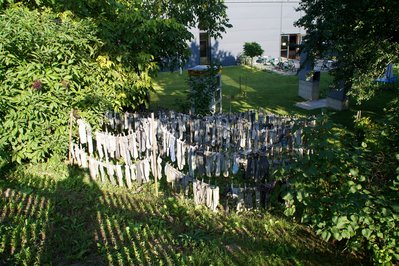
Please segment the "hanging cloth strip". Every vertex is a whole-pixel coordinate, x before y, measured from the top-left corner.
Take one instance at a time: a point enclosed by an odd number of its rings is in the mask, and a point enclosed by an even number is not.
[[[98,154],[101,160],[104,156],[103,146],[105,142],[104,141],[104,134],[100,133],[101,132],[96,132],[95,135],[96,143],[96,147]]]
[[[116,185],[116,182],[114,176],[115,172],[114,165],[112,165],[112,164],[108,162],[107,165],[107,173],[112,185]]]
[[[77,121],[79,128],[79,136],[80,142],[81,144],[85,144],[87,142],[86,129],[86,125],[82,119],[78,119]]]
[[[125,175],[126,183],[129,189],[132,187],[131,178],[130,166],[127,164],[125,164]]]
[[[92,129],[91,129],[90,125],[87,124],[86,127],[86,134],[88,147],[88,151],[90,155],[93,155],[94,150],[93,145],[92,133]]]
[[[185,175],[178,170],[174,168],[171,164],[167,163],[165,165],[164,172],[167,179],[167,182],[172,183],[177,181],[183,178],[184,176]]]
[[[89,156],[89,170],[90,176],[92,180],[96,180],[98,175],[98,164],[96,160],[91,156]]]
[[[211,186],[208,184],[202,181],[197,180],[193,180],[193,196],[195,205],[204,205],[208,207],[210,209],[215,212],[217,211],[217,207],[219,204],[219,187],[215,186]]]

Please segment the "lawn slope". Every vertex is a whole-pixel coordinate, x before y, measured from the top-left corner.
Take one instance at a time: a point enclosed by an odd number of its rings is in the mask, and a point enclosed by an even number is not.
[[[3,175],[0,181],[0,264],[10,265],[14,264],[97,265],[124,265],[128,264],[141,265],[244,265],[288,265],[295,264],[318,265],[339,265],[360,262],[354,258],[340,252],[337,247],[322,241],[305,227],[268,214],[259,212],[243,214],[210,213],[207,209],[193,206],[192,201],[166,192],[155,198],[152,184],[131,190],[98,184],[90,180],[85,171],[57,162],[31,166],[21,166]]]

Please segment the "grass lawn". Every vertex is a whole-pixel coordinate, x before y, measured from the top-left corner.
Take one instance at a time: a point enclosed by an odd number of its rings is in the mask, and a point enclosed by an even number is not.
[[[2,175],[0,182],[0,265],[41,265],[45,264],[64,265],[240,265],[337,265],[360,264],[358,259],[340,251],[339,247],[321,240],[305,227],[263,212],[235,214],[212,213],[204,208],[194,206],[191,201],[165,192],[155,197],[152,185],[144,186],[139,194],[127,189],[98,184],[90,180],[87,173],[79,169],[56,161],[45,164],[21,166]]]
[[[304,100],[297,95],[298,91],[298,76],[285,76],[275,73],[252,69],[242,66],[223,67],[222,74],[223,106],[224,112],[239,112],[251,109],[257,109],[262,108],[270,112],[285,115],[296,115],[304,116],[320,114],[322,112],[327,112],[331,114],[333,120],[349,128],[353,128],[353,119],[358,110],[362,110],[365,115],[377,115],[383,112],[383,107],[394,97],[398,95],[398,91],[384,91],[377,94],[374,98],[360,106],[351,101],[349,110],[339,112],[335,112],[331,110],[317,110],[309,111],[298,108],[294,104]],[[188,87],[187,83],[188,75],[186,70],[181,76],[178,72],[171,73],[169,72],[160,73],[156,79],[156,92],[151,94],[151,106],[153,109],[162,108],[184,111],[182,108],[187,105],[186,94]],[[322,73],[320,85],[321,97],[325,97],[327,91],[332,78],[326,73]]]

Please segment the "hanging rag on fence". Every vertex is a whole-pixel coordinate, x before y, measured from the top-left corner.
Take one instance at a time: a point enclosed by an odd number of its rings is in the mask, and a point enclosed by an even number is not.
[[[203,204],[216,211],[219,200],[219,188],[194,179],[198,177],[219,178],[227,178],[238,174],[241,168],[245,174],[245,178],[263,183],[270,181],[269,171],[286,162],[286,157],[298,153],[302,155],[312,153],[311,149],[307,150],[303,142],[303,127],[315,126],[315,119],[302,120],[286,116],[266,115],[262,112],[257,114],[251,111],[246,113],[207,116],[199,117],[173,112],[159,112],[157,119],[143,115],[126,113],[122,115],[107,111],[105,120],[109,122],[102,127],[106,130],[92,133],[92,127],[82,119],[77,119],[78,130],[77,139],[70,143],[70,148],[73,161],[83,168],[89,168],[91,179],[103,182],[109,182],[115,185],[132,187],[133,182],[142,183],[150,182],[150,175],[158,179],[162,177],[162,167],[164,163],[164,174],[169,182],[183,181],[189,183],[193,180],[193,191],[195,204]],[[258,201],[257,190],[252,198],[243,194],[241,205],[248,209]]]
[[[193,190],[194,204],[197,205],[204,205],[206,206],[213,211],[216,212],[219,204],[219,187],[217,186],[212,186],[202,181],[197,180],[193,180]]]

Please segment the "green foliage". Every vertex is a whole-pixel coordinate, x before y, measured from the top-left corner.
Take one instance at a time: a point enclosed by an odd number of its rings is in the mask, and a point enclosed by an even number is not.
[[[251,58],[247,56],[243,53],[242,53],[238,55],[237,60],[239,65],[251,65],[249,64],[253,62],[252,61]]]
[[[148,61],[141,61],[137,55],[142,54],[150,56],[163,68],[174,69],[179,66],[183,66],[191,54],[188,44],[194,38],[188,28],[198,27],[200,21],[206,21],[206,25],[202,22],[201,27],[209,32],[211,37],[222,37],[221,33],[231,26],[228,22],[226,7],[223,2],[214,0],[205,2],[200,0],[190,1],[122,1],[96,1],[95,6],[89,1],[74,0],[65,2],[57,7],[61,9],[70,9],[80,15],[92,17],[101,29],[99,37],[106,43],[106,50],[113,51],[114,55],[124,57],[124,63],[136,67],[140,64],[144,64]]]
[[[384,109],[385,113],[380,120],[381,121],[376,122],[367,117],[360,118],[355,121],[356,134],[359,142],[361,142],[363,153],[370,165],[371,171],[371,181],[384,186],[393,180],[390,178],[396,175],[396,167],[398,163],[394,155],[399,152],[399,99],[395,99]]]
[[[399,209],[397,159],[399,138],[398,101],[395,100],[378,122],[366,117],[357,119],[355,135],[342,137],[325,128],[329,123],[324,123],[309,135],[310,144],[314,146],[315,153],[289,170],[293,177],[291,193],[287,194],[288,212],[294,213],[313,226],[326,239],[346,240],[348,247],[355,249],[367,247],[371,254],[374,263],[397,263],[399,259],[398,241]],[[333,73],[336,82],[343,80],[358,103],[372,97],[379,87],[375,79],[383,74],[389,62],[397,63],[399,58],[399,37],[396,26],[399,22],[399,18],[395,15],[399,7],[399,3],[393,0],[383,1],[338,1],[326,0],[318,1],[302,0],[299,9],[305,14],[296,24],[305,28],[307,32],[303,49],[307,50],[310,57],[336,57],[337,63]]]
[[[101,118],[101,113],[108,109],[119,109],[123,106],[133,105],[135,95],[148,88],[147,76],[145,71],[139,75],[122,67],[116,62],[110,61],[107,56],[98,54],[102,44],[95,34],[97,29],[90,19],[82,20],[74,19],[72,15],[68,12],[57,15],[48,10],[40,11],[31,11],[21,7],[7,8],[0,18],[0,38],[2,42],[0,46],[0,93],[1,97],[0,122],[1,146],[12,153],[12,160],[20,163],[24,160],[39,161],[53,154],[62,154],[66,153],[68,130],[69,115],[72,108],[79,110],[81,115],[94,122]]]
[[[147,105],[149,92],[153,89],[152,78],[158,70],[159,66],[174,69],[177,65],[182,65],[189,56],[188,43],[193,37],[189,31],[189,27],[197,26],[199,21],[208,21],[204,28],[209,30],[211,36],[217,37],[229,27],[225,4],[219,0],[205,3],[201,1],[133,1],[118,0],[114,1],[102,0],[98,1],[86,0],[59,1],[49,0],[1,0],[0,5],[0,80],[0,99],[1,147],[12,154],[12,159],[20,163],[24,160],[39,161],[53,154],[65,153],[69,113],[72,108],[79,110],[80,114],[92,122],[101,118],[100,114],[107,109],[127,109],[132,110]]]
[[[296,162],[283,171],[285,176],[289,176],[289,189],[284,197],[286,204],[285,214],[299,218],[305,223],[310,224],[325,241],[332,239],[345,242],[348,248],[357,251],[369,250],[374,263],[392,263],[399,260],[399,249],[397,244],[399,240],[399,234],[396,228],[399,226],[399,178],[397,170],[399,155],[398,142],[398,101],[394,101],[391,109],[387,111],[388,121],[372,122],[363,118],[358,126],[360,134],[354,135],[345,133],[333,127],[327,118],[320,118],[317,128],[306,128],[304,132],[304,140],[313,152],[303,158],[298,158]]]
[[[257,56],[261,56],[262,55],[264,51],[258,43],[254,42],[246,42],[243,47],[244,55],[245,55],[251,58],[251,65],[253,65],[253,58]]]
[[[195,75],[189,76],[188,83],[189,89],[187,97],[189,103],[191,103],[193,109],[195,114],[203,115],[210,114],[211,110],[210,105],[215,92],[218,85],[218,82],[215,76],[220,72],[220,67],[212,65],[208,67],[206,72],[199,75]]]
[[[397,0],[377,1],[356,1],[346,0],[338,2],[334,0],[315,1],[311,0],[302,0],[299,9],[304,15],[295,24],[305,28],[306,34],[303,39],[307,51],[310,57],[330,57],[335,56],[338,61],[337,67],[333,72],[337,82],[342,79],[352,88],[351,92],[358,101],[369,99],[374,93],[377,86],[375,79],[382,75],[390,62],[397,63],[399,58],[399,37],[397,27],[392,25],[399,25],[399,18],[396,14],[399,9],[399,4]]]
[[[179,0],[172,0],[160,1],[152,0],[150,1],[138,1],[138,3],[143,5],[147,12],[158,18],[163,18],[165,17],[176,20],[179,24],[184,25],[189,28],[199,27],[203,30],[208,32],[211,37],[218,38],[222,38],[222,33],[226,32],[226,28],[230,28],[232,27],[227,16],[227,8],[223,1],[215,0],[204,1],[200,0],[185,1]]]
[[[24,0],[18,1],[32,8],[50,7],[58,12],[69,11],[82,18],[92,18],[99,29],[97,36],[101,39],[104,44],[103,50],[114,57],[122,57],[124,64],[133,67],[135,72],[141,72],[141,67],[155,61],[162,67],[173,69],[184,64],[190,55],[188,44],[194,37],[188,29],[198,27],[201,21],[201,28],[209,32],[210,36],[217,38],[221,38],[226,29],[232,27],[229,22],[223,1],[215,0],[205,2],[201,0],[185,1],[174,1],[170,0],[162,1],[152,1],[100,0],[96,1],[90,0],[70,0],[66,1],[42,0]],[[5,4],[17,2],[13,0],[3,0]]]

